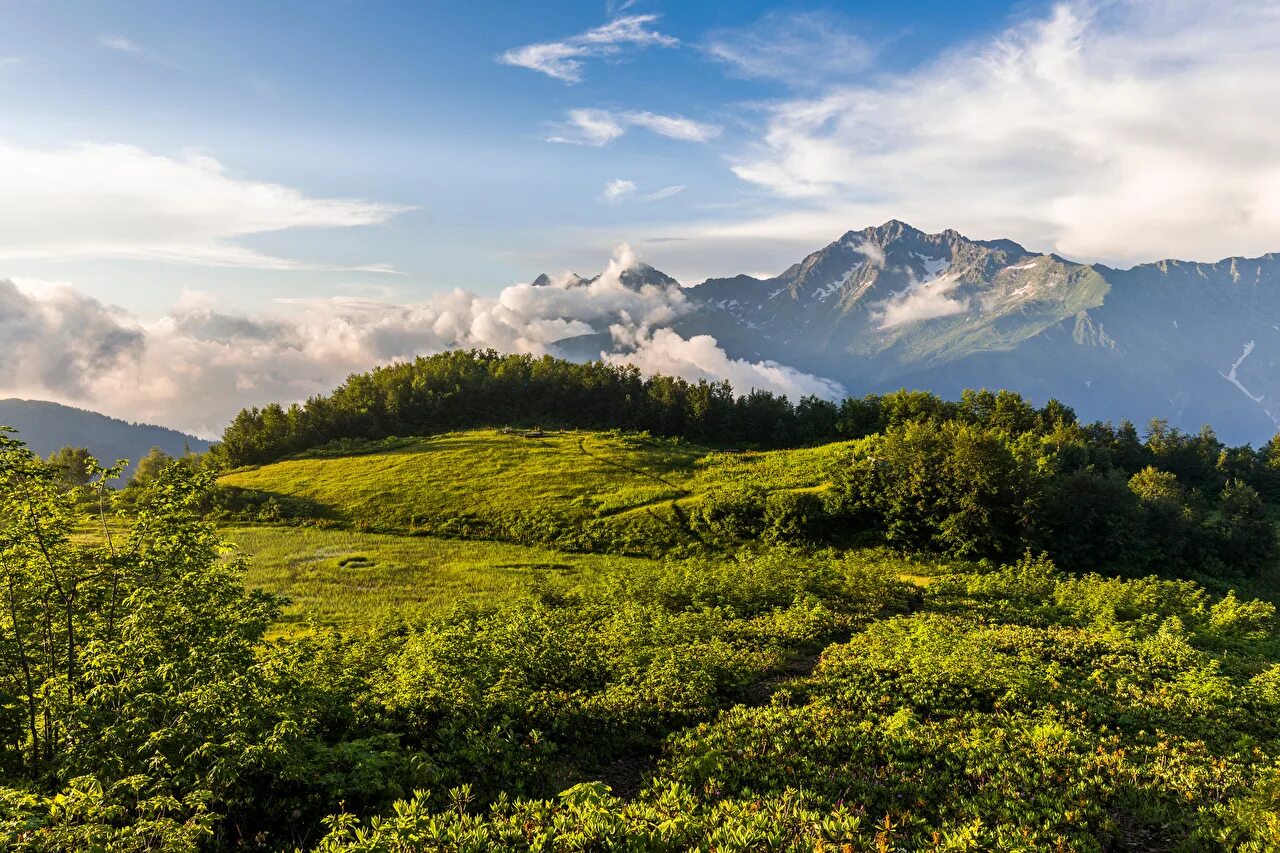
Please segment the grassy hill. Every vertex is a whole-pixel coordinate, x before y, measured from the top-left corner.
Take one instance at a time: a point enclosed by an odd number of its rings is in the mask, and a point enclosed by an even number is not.
[[[219,482],[309,515],[302,527],[252,523],[253,511],[224,530],[250,560],[248,584],[286,595],[291,601],[279,630],[291,634],[310,622],[358,627],[398,616],[411,620],[441,613],[460,600],[489,605],[506,601],[543,583],[572,583],[635,573],[653,562],[625,553],[668,556],[698,549],[699,539],[688,518],[708,492],[735,483],[769,491],[822,489],[826,472],[846,447],[842,444],[790,451],[728,453],[677,441],[610,432],[555,432],[534,439],[518,433],[486,429],[353,447],[231,472]]]
[[[632,434],[577,432],[550,433],[536,439],[517,433],[488,430],[455,433],[406,441],[365,453],[293,459],[228,473],[219,482],[282,501],[323,522],[388,533],[433,534],[552,544],[575,549],[650,552],[693,544],[696,538],[687,525],[687,515],[709,490],[730,483],[749,484],[766,491],[820,488],[846,444],[791,451],[724,453],[678,441]]]

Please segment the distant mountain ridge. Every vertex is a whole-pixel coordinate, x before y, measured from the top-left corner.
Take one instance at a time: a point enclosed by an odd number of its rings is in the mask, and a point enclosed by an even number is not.
[[[0,400],[0,425],[12,427],[19,431],[18,438],[26,442],[33,451],[45,457],[64,446],[86,447],[100,462],[109,463],[124,457],[134,464],[153,447],[157,446],[174,457],[180,455],[188,448],[195,453],[208,450],[209,442],[175,430],[155,425],[132,423],[90,411],[51,402],[9,398]]]
[[[683,291],[692,308],[673,324],[682,335],[711,334],[733,359],[772,360],[839,381],[854,395],[913,386],[953,397],[966,387],[1007,387],[1041,400],[1053,396],[1075,407],[1084,419],[1135,420],[1163,417],[1189,431],[1209,422],[1230,442],[1264,442],[1280,428],[1280,255],[1199,263],[1165,260],[1122,270],[1034,252],[1010,240],[973,240],[951,230],[929,235],[897,219],[880,226],[851,231],[772,278],[713,278]],[[572,357],[597,357],[609,338],[603,333],[562,342],[561,352]],[[634,278],[655,284],[670,279],[656,270],[642,266]]]

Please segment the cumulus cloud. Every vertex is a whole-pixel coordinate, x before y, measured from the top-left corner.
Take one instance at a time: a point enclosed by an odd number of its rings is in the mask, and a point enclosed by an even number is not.
[[[1005,236],[1070,256],[1121,263],[1171,256],[1199,259],[1276,251],[1280,217],[1280,112],[1259,106],[1280,101],[1280,20],[1273,3],[1188,3],[1181,0],[1119,0],[1107,3],[1066,2],[1039,18],[1024,20],[993,39],[968,45],[910,73],[879,77],[858,85],[829,85],[820,95],[774,104],[762,139],[734,163],[737,176],[772,192],[784,204],[768,217],[715,223],[703,229],[705,237],[792,239],[901,216],[927,228],[953,227],[979,236]]]
[[[0,280],[0,374],[11,388],[41,388],[60,396],[77,397],[88,392],[91,377],[103,370],[109,370],[135,359],[142,353],[144,333],[120,313],[64,287],[59,287],[40,298],[21,290],[11,280]]]
[[[556,126],[552,135],[546,140],[557,143],[602,146],[622,136],[632,127],[639,127],[668,138],[690,142],[707,142],[717,137],[723,130],[717,125],[700,122],[679,116],[671,116],[642,111],[611,111],[600,109],[576,109],[568,111],[566,122]]]
[[[565,82],[576,83],[583,79],[583,60],[617,55],[624,45],[672,47],[679,43],[677,39],[649,28],[660,16],[651,14],[619,17],[606,24],[559,41],[532,44],[507,50],[497,58],[499,62],[536,71]]]
[[[0,336],[7,344],[0,356],[0,393],[60,400],[132,419],[164,423],[206,436],[216,436],[239,408],[274,401],[295,401],[330,390],[347,375],[381,364],[456,347],[476,347],[531,354],[554,353],[557,341],[593,334],[610,334],[601,356],[614,363],[635,362],[646,372],[659,370],[693,379],[729,379],[740,392],[761,388],[791,395],[838,395],[838,385],[771,362],[755,364],[729,358],[710,337],[700,336],[686,341],[668,327],[690,309],[683,291],[677,284],[644,284],[628,272],[641,269],[634,251],[621,245],[601,274],[587,282],[573,275],[506,287],[493,297],[457,289],[417,303],[397,304],[366,298],[291,300],[267,316],[252,316],[223,310],[212,297],[188,293],[159,320],[145,324],[65,287],[31,289],[0,281]]]
[[[808,86],[850,76],[869,67],[875,55],[875,48],[855,31],[855,23],[830,12],[807,11],[803,12],[770,12],[747,28],[718,30],[710,34],[702,46],[707,55],[724,64],[732,75],[739,77],[773,79],[797,86]]]
[[[686,339],[669,328],[649,329],[631,329],[614,326],[611,331],[620,350],[602,354],[605,361],[615,364],[634,364],[647,374],[659,373],[680,376],[694,381],[704,379],[712,381],[727,379],[739,394],[754,389],[786,395],[793,400],[810,395],[835,400],[847,395],[843,386],[831,380],[805,373],[773,361],[753,362],[730,358],[713,336],[699,335]]]
[[[635,193],[637,188],[635,183],[629,180],[617,179],[611,181],[606,184],[602,193],[602,197],[605,202],[609,204],[615,204]]]
[[[0,206],[0,259],[37,258],[125,258],[211,265],[287,269],[315,269],[315,264],[264,254],[237,243],[240,237],[292,229],[342,228],[382,223],[406,208],[364,200],[315,198],[289,187],[234,177],[216,159],[194,152],[178,157],[159,156],[130,145],[88,143],[57,150],[26,148],[0,141],[0,185],[6,202]]]

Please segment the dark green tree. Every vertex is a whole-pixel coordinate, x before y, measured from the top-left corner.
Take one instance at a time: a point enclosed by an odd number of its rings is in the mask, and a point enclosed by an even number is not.
[[[87,448],[66,446],[50,454],[47,461],[57,472],[60,480],[68,487],[82,487],[88,485],[91,481],[93,476],[92,472],[94,461],[92,456]]]

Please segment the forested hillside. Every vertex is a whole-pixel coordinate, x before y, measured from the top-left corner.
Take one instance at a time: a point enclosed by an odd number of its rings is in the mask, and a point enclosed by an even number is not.
[[[158,447],[171,457],[181,456],[188,450],[199,453],[209,449],[209,442],[168,428],[148,424],[132,423],[86,410],[45,401],[12,399],[0,400],[0,424],[17,429],[34,451],[45,457],[64,447],[86,448],[99,459],[112,461],[123,458],[136,463],[154,447]]]
[[[0,696],[0,835],[13,850],[696,851],[1270,851],[1280,848],[1280,577],[1276,539],[1280,446],[1227,448],[1208,429],[1190,436],[1157,421],[1147,426],[1083,424],[1061,404],[1033,405],[1013,392],[970,391],[954,402],[908,391],[833,404],[783,399],[548,360],[457,352],[364,375],[303,407],[244,412],[218,449],[118,491],[101,469],[90,486],[73,486],[14,438],[0,439]]]
[[[1075,570],[1217,576],[1252,575],[1275,558],[1269,504],[1280,502],[1280,435],[1262,448],[1225,446],[1208,427],[1189,435],[1155,419],[1142,434],[1131,424],[1080,423],[1072,410],[1052,400],[1038,408],[1014,392],[967,391],[954,403],[926,393],[903,391],[834,403],[808,398],[797,405],[765,393],[736,398],[728,385],[697,384],[600,365],[473,352],[450,353],[353,377],[329,398],[315,398],[302,407],[245,411],[213,454],[230,464],[273,459],[294,447],[298,458],[228,474],[223,508],[231,517],[315,520],[393,532],[473,536],[580,549],[662,554],[706,546],[766,541],[840,546],[879,544],[967,559],[1013,560],[1029,548]],[[626,428],[648,425],[669,440],[633,435],[607,439],[575,433],[470,432],[419,440],[389,438],[488,422]],[[764,445],[798,448],[771,452],[742,451]]]
[[[272,461],[335,441],[423,435],[484,426],[533,426],[636,430],[711,442],[776,446],[835,439],[836,407],[814,397],[795,404],[765,391],[736,396],[727,382],[689,382],[680,378],[657,375],[644,378],[637,368],[596,362],[576,363],[554,358],[456,350],[351,375],[335,392],[286,408],[278,405],[242,410],[225,431],[215,453],[222,464],[231,467]]]

